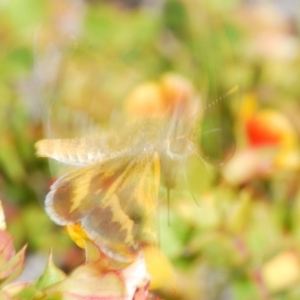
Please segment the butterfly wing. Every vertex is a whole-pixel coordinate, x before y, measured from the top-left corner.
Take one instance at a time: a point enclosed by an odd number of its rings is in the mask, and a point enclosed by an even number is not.
[[[160,165],[157,153],[149,151],[137,156],[129,155],[122,155],[71,172],[60,178],[52,185],[51,190],[46,198],[46,211],[55,222],[61,225],[73,224],[79,222],[92,240],[101,247],[103,251],[119,259],[128,260],[136,253],[143,244],[152,244],[157,242],[156,232],[157,196],[160,177]]]
[[[52,158],[60,162],[73,166],[85,166],[102,162],[114,157],[123,155],[126,153],[132,153],[132,149],[137,149],[144,148],[144,144],[153,144],[159,139],[159,129],[162,129],[162,121],[156,118],[150,119],[140,120],[127,124],[121,126],[117,131],[113,130],[109,130],[85,137],[80,138],[60,139],[44,139],[37,142],[35,146],[37,150],[37,156]]]
[[[37,155],[41,157],[48,157],[69,165],[80,166],[85,166],[106,160],[114,156],[122,154],[120,143],[116,138],[116,134],[113,132],[102,132],[101,134],[93,135],[84,138],[62,139],[46,139],[38,141],[35,146],[37,150]],[[126,145],[122,145],[124,150],[126,150]]]

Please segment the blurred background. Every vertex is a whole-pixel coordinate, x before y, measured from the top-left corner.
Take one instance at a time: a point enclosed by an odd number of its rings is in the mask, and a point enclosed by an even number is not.
[[[300,299],[300,190],[299,186],[300,154],[299,142],[300,126],[300,50],[299,46],[300,18],[300,1],[184,0],[71,1],[3,0],[0,4],[0,198],[4,206],[9,232],[13,235],[16,249],[27,243],[29,273],[25,270],[24,278],[34,278],[43,271],[49,252],[52,247],[56,263],[68,271],[83,262],[82,250],[78,249],[63,230],[51,222],[43,208],[44,198],[57,173],[51,172],[47,160],[35,157],[34,142],[46,137],[68,137],[85,135],[99,125],[103,128],[121,118],[124,102],[135,87],[145,82],[154,81],[169,72],[182,76],[194,89],[203,117],[197,126],[202,129],[196,141],[200,157],[190,157],[185,166],[188,180],[179,180],[178,186],[172,191],[170,204],[162,203],[159,212],[159,232],[161,248],[170,260],[179,279],[178,295],[170,297],[167,291],[161,291],[166,299],[262,299]],[[237,85],[239,89],[234,93],[227,93]]]

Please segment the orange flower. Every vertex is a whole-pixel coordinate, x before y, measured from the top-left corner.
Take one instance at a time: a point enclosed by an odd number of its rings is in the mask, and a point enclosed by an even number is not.
[[[293,129],[289,121],[284,115],[279,112],[272,109],[264,109],[257,112],[250,117],[246,123],[246,130],[248,139],[251,146],[291,146],[295,144],[295,134]]]
[[[281,113],[273,109],[263,109],[258,111],[250,117],[246,123],[246,131],[250,146],[255,147],[275,147],[277,150],[277,154],[274,162],[276,167],[283,168],[294,169],[300,167],[300,155],[298,145],[297,136],[294,129],[288,119]]]
[[[173,73],[165,73],[158,82],[146,82],[138,86],[131,92],[126,101],[125,110],[130,117],[142,117],[165,116],[171,116],[175,113],[180,113],[180,116],[189,117],[196,112],[197,103],[194,91],[191,83],[187,79],[180,75]]]

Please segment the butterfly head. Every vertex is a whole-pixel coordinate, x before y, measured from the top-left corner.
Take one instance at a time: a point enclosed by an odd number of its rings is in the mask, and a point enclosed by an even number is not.
[[[168,141],[167,146],[167,153],[169,157],[173,160],[175,160],[179,161],[184,159],[190,155],[194,153],[195,149],[192,140],[185,136],[181,136],[175,138]]]

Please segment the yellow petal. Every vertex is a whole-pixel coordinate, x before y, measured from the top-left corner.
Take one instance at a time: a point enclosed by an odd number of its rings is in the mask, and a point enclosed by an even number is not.
[[[89,240],[89,239],[86,233],[79,224],[74,224],[66,226],[67,230],[68,233],[71,239],[81,248],[85,248],[85,240]]]
[[[168,260],[158,248],[154,246],[144,247],[143,251],[148,271],[151,276],[150,289],[153,290],[161,288],[172,288],[175,292],[177,284],[174,271],[172,266]]]

